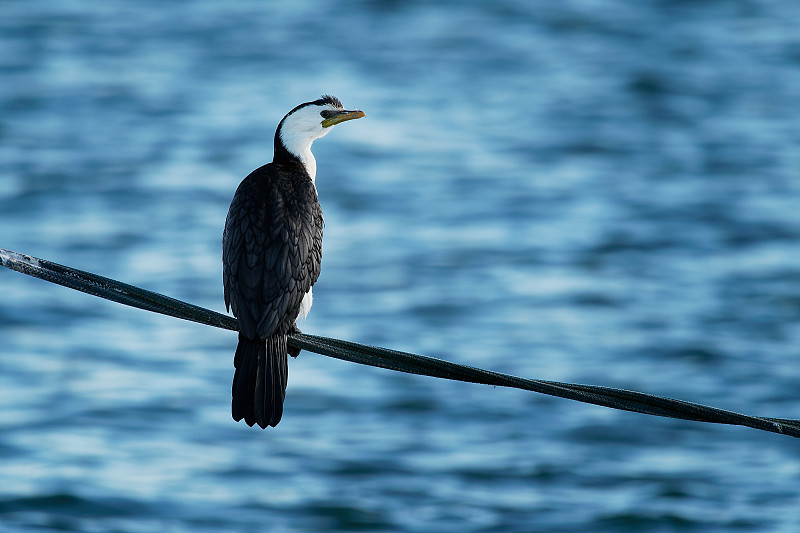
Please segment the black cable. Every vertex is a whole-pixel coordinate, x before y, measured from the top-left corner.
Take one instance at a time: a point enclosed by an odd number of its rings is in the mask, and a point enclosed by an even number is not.
[[[290,346],[346,361],[398,371],[453,380],[516,388],[617,409],[652,415],[711,423],[739,425],[800,438],[800,420],[756,417],[693,403],[627,390],[606,387],[527,379],[454,363],[434,358],[341,340],[304,334],[296,334],[289,337]],[[238,331],[238,324],[235,318],[105,277],[0,248],[0,264],[10,269],[106,299],[142,309],[220,328]]]

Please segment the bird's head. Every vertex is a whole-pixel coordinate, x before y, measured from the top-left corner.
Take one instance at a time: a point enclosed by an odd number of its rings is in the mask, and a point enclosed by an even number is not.
[[[313,141],[324,136],[331,130],[333,126],[342,122],[365,117],[365,112],[358,110],[346,110],[342,104],[336,97],[326,95],[316,100],[298,105],[285,116],[278,126],[275,136],[275,155],[277,160],[284,150],[304,163],[313,179],[314,175],[309,167],[313,160],[310,150]]]

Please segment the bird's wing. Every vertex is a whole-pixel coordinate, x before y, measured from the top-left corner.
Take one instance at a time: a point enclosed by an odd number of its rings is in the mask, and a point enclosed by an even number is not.
[[[320,272],[323,221],[313,182],[305,175],[291,179],[284,173],[276,172],[273,165],[266,165],[250,174],[239,186],[230,207],[223,236],[223,278],[226,307],[230,307],[239,321],[240,331],[248,338],[265,338],[277,332],[284,333],[294,324],[302,299],[317,279]]]

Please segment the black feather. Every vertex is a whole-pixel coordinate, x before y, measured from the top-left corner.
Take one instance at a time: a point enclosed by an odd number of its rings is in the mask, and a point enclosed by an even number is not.
[[[325,94],[321,98],[312,102],[315,105],[321,106],[327,104],[339,109],[344,109],[343,105],[339,99],[333,96]]]
[[[250,340],[240,335],[234,360],[235,372],[232,388],[232,417],[237,421],[243,419],[250,427],[256,422],[255,407],[255,395],[257,375],[257,366],[259,361],[265,357],[265,342],[258,340]]]
[[[230,308],[239,321],[240,338],[234,362],[236,369],[232,391],[232,415],[236,421],[243,419],[250,425],[257,423],[262,427],[277,424],[282,415],[287,377],[287,334],[294,330],[302,299],[319,277],[322,240],[322,214],[313,182],[301,162],[292,156],[285,161],[276,150],[276,160],[254,171],[239,185],[229,210],[223,235],[223,281],[226,307]]]
[[[287,352],[287,335],[274,335],[263,343],[266,349],[263,353],[259,353],[254,398],[254,409],[255,419],[260,427],[275,426],[281,421],[288,375]]]

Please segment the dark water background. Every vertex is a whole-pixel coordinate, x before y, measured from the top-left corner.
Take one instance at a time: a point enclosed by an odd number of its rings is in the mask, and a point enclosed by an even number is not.
[[[800,418],[798,355],[800,343],[800,3],[793,0],[488,2],[117,2],[4,0],[0,20],[0,245],[222,310],[221,231],[233,190],[248,172],[271,159],[273,128],[292,106],[328,92],[368,114],[315,143],[319,190],[326,219],[323,271],[304,331],[427,354],[524,376],[631,388],[760,415]],[[275,430],[254,430],[229,419],[234,334],[120,306],[7,271],[0,272],[0,531],[540,531],[544,532],[799,531],[800,442],[786,437],[745,429],[652,418],[516,391],[396,374],[304,353],[291,364],[285,418]]]

